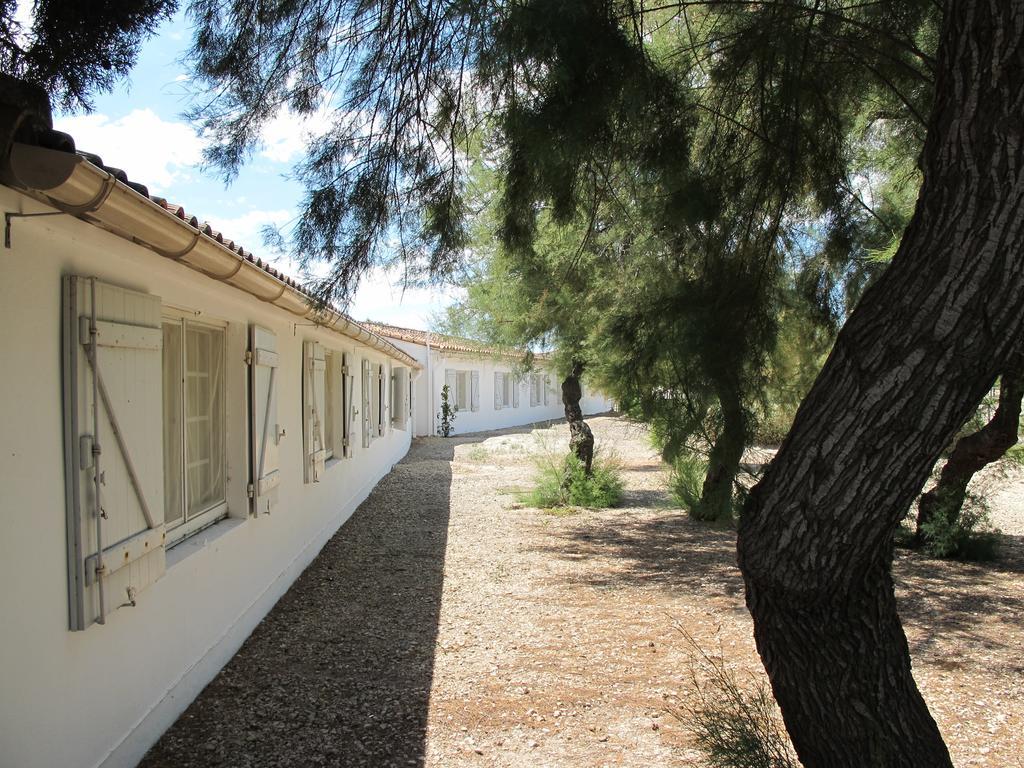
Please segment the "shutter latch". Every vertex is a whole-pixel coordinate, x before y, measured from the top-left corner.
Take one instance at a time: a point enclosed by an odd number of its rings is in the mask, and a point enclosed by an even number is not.
[[[244,354],[244,361],[246,365],[252,365],[253,361],[253,355],[252,350],[246,350]]]

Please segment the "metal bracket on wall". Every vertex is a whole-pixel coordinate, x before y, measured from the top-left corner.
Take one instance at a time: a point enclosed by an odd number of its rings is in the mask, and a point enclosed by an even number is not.
[[[11,249],[11,226],[13,218],[26,218],[41,217],[63,215],[69,215],[63,211],[52,211],[54,212],[28,213],[4,212],[4,219],[5,224],[4,231],[4,249]]]

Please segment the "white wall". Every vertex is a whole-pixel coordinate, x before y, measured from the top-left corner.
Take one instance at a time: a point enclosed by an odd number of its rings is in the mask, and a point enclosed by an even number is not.
[[[458,410],[454,425],[454,435],[518,426],[541,421],[564,418],[564,408],[561,401],[561,378],[552,370],[539,370],[550,379],[546,404],[530,405],[529,374],[516,384],[520,388],[519,408],[509,406],[496,411],[494,407],[494,372],[512,372],[511,364],[491,357],[454,353],[432,349],[428,358],[426,346],[398,340],[389,339],[397,346],[420,362],[423,368],[414,385],[414,419],[417,436],[437,434],[441,404],[441,391],[445,383],[445,370],[478,371],[480,379],[479,411]],[[585,415],[608,412],[613,408],[612,402],[601,393],[591,389],[584,380],[584,396],[580,404]]]
[[[0,766],[48,768],[133,765],[235,651],[255,625],[375,485],[408,450],[410,431],[391,430],[365,450],[356,439],[355,457],[330,463],[322,482],[308,486],[303,479],[301,404],[302,342],[307,339],[383,363],[386,357],[336,334],[305,325],[298,318],[68,215],[13,220],[11,250],[0,250],[0,320],[4,373],[0,378],[0,419],[5,437],[0,465],[0,511],[5,528],[0,538],[0,616],[4,617],[0,652]],[[138,595],[138,607],[117,609],[103,624],[78,632],[68,631],[68,613],[61,372],[61,275],[94,275],[110,283],[162,296],[163,303],[229,323],[228,408],[230,517],[169,550],[167,574]],[[242,338],[249,323],[257,323],[277,333],[279,359],[278,419],[288,434],[281,443],[280,503],[273,514],[250,519],[246,514],[245,418],[247,393]],[[0,187],[0,203],[5,211],[42,211],[46,208],[5,187]]]

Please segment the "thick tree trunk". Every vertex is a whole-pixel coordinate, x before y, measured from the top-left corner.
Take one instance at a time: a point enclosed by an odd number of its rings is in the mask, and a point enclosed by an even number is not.
[[[588,476],[591,474],[594,450],[594,438],[590,426],[584,421],[580,401],[583,395],[580,380],[584,367],[582,363],[574,361],[570,372],[562,383],[562,398],[565,414],[570,430],[570,450],[582,463]]]
[[[914,217],[888,270],[867,293],[848,321],[777,456],[747,502],[739,525],[738,554],[758,647],[798,755],[806,766],[950,766],[948,751],[912,677],[908,647],[897,613],[890,570],[895,529],[943,450],[1004,369],[1024,324],[1024,0],[951,0],[947,3],[937,63],[936,97],[922,160],[924,181]]]
[[[733,512],[733,487],[746,442],[747,421],[737,387],[722,386],[717,389],[723,418],[723,427],[709,453],[708,467],[695,515],[698,519],[722,521],[731,520]]]
[[[974,475],[990,463],[999,459],[1017,442],[1022,400],[1024,392],[1024,361],[1018,353],[1002,373],[998,406],[991,420],[978,431],[965,436],[958,441],[942,470],[937,485],[930,491],[922,495],[919,501],[916,536],[920,544],[927,539],[926,527],[938,514],[946,517],[949,524],[956,523],[966,497],[967,487]]]

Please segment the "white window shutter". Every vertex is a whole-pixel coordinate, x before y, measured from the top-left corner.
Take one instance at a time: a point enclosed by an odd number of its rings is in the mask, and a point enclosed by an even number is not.
[[[326,365],[324,348],[317,342],[305,341],[303,345],[303,425],[304,471],[305,482],[310,483],[320,482],[324,469],[326,454],[324,439],[324,420],[326,416],[325,399],[325,383]]]
[[[378,424],[378,435],[384,435],[387,430],[390,426],[390,406],[389,389],[390,391],[388,368],[385,364],[379,364],[378,387],[379,408],[377,426]]]
[[[409,413],[409,383],[408,368],[397,366],[392,369],[391,382],[391,396],[393,404],[392,413],[392,423],[395,428],[405,431],[408,425]]]
[[[116,287],[91,278],[68,276],[64,278],[64,347],[65,473],[67,497],[69,601],[69,627],[81,631],[124,605],[133,605],[137,595],[165,572],[163,454],[163,380],[161,298]]]
[[[332,398],[332,402],[328,404],[327,413],[331,423],[331,444],[326,446],[331,452],[335,460],[344,456],[344,425],[346,416],[344,391],[345,385],[343,355],[335,351],[328,356],[328,367],[327,374],[331,382],[330,390]]]
[[[513,408],[520,408],[520,391],[521,383],[519,379],[513,376],[512,381],[512,390]]]
[[[280,376],[276,337],[272,331],[253,324],[250,329],[250,388],[252,395],[250,405],[251,468],[250,475],[251,480],[250,493],[253,514],[269,514],[278,504],[278,487],[280,480],[279,447],[280,439],[286,434],[278,423],[277,404]]]
[[[543,402],[546,407],[549,403],[550,377],[545,375],[543,379]]]
[[[535,407],[537,404],[537,394],[536,390],[537,376],[536,374],[531,374],[529,381],[530,385],[530,407]]]
[[[371,420],[372,416],[371,409],[371,362],[367,359],[362,359],[361,376],[361,399],[362,421],[362,443],[364,448],[369,448],[371,437]]]
[[[503,395],[502,391],[503,387],[503,374],[495,371],[494,378],[494,409],[499,411],[502,407],[502,403]]]
[[[342,389],[343,395],[344,425],[343,448],[345,457],[352,457],[354,453],[354,436],[357,430],[356,419],[356,411],[354,399],[354,377],[353,356],[345,352],[342,357]]]
[[[480,405],[480,390],[479,371],[471,371],[471,411],[475,412],[479,411]]]

